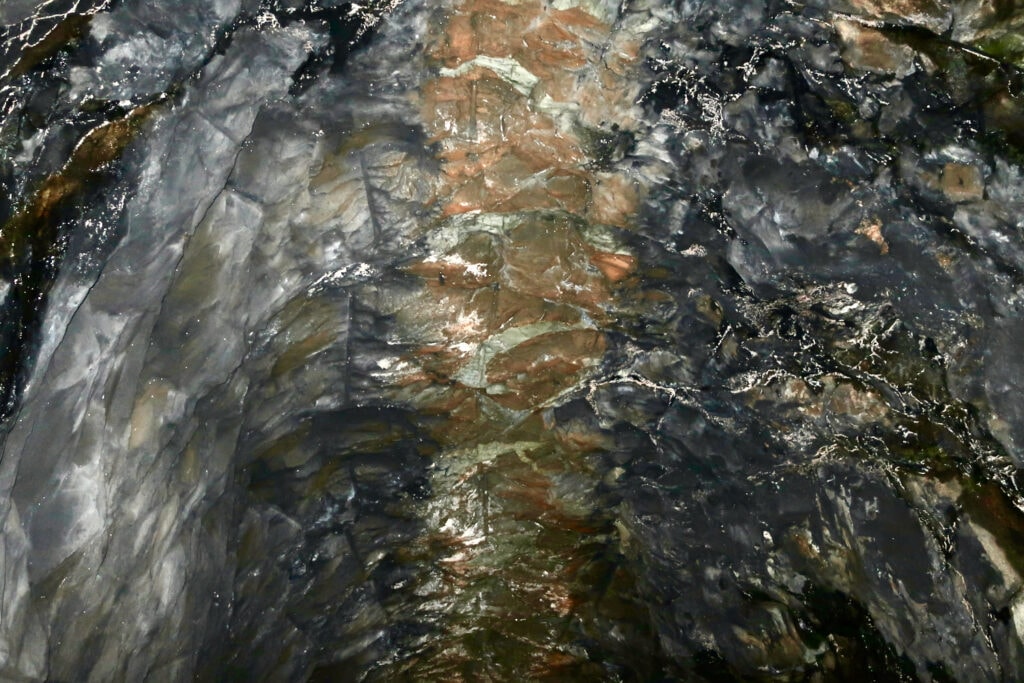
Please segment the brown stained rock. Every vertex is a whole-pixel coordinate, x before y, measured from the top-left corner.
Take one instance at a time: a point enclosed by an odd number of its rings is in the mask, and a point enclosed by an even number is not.
[[[480,402],[487,399],[481,396],[478,390],[457,384],[449,387],[444,391],[437,391],[437,385],[427,382],[425,386],[413,387],[419,397],[425,392],[432,400],[423,403],[422,409],[425,414],[443,416],[445,424],[441,427],[442,432],[436,435],[442,442],[459,443],[478,437],[479,433],[487,429],[490,425],[484,418]]]
[[[481,210],[492,197],[488,194],[483,178],[474,178],[458,188],[448,202],[442,207],[442,216],[451,216]],[[503,200],[504,196],[498,199]]]
[[[940,248],[935,252],[934,256],[938,264],[947,272],[952,273],[954,269],[954,265],[957,263],[958,257],[957,253],[949,249]]]
[[[623,280],[634,272],[636,268],[636,258],[627,254],[603,252],[596,252],[591,255],[591,261],[609,281],[615,283]]]
[[[600,531],[600,527],[593,525],[589,509],[574,509],[573,505],[559,496],[555,484],[557,477],[565,471],[565,462],[534,462],[535,467],[524,468],[522,462],[515,462],[509,457],[504,457],[495,465],[510,474],[493,491],[495,498],[500,498],[515,518],[534,521],[545,527],[548,542],[556,549],[567,542],[571,545],[575,539],[564,534],[592,534]],[[543,583],[534,583],[535,587],[541,589],[539,609],[545,609],[553,607],[557,610],[568,608],[573,603],[567,585],[553,585],[552,579],[557,580],[556,576],[542,578]],[[569,573],[570,567],[563,567],[561,572]],[[550,604],[555,597],[555,605]]]
[[[548,100],[556,102],[574,102],[578,94],[580,80],[584,78],[582,69],[577,72],[562,70],[532,61],[527,60],[531,72],[538,76],[540,80],[534,88],[531,95],[535,103]]]
[[[474,302],[480,290],[443,286],[436,277],[427,279],[428,286],[410,302],[409,310],[401,313],[403,323],[421,343],[437,346],[454,356],[465,355],[449,347],[463,342],[477,343],[493,333],[489,317],[481,314]]]
[[[843,46],[842,59],[851,68],[873,73],[893,75],[901,79],[915,70],[915,52],[908,46],[898,44],[888,39],[882,32],[855,21],[840,19],[835,22],[835,27]]]
[[[538,3],[530,2],[514,5],[492,0],[472,0],[463,4],[453,16],[449,18],[439,39],[429,50],[429,54],[446,66],[454,67],[481,54],[499,57],[510,56],[518,47],[532,17],[541,11]]]
[[[539,184],[564,201],[569,195],[576,198],[573,204],[588,203],[590,176],[571,165],[584,156],[578,146],[553,132],[539,128],[525,134],[516,141],[485,148],[481,145],[454,148],[441,153],[443,179],[453,196],[461,190],[465,194],[458,200],[463,208],[449,210],[450,215],[476,209],[490,210],[530,184]],[[489,192],[490,200],[479,193]],[[471,186],[463,191],[464,184]]]
[[[443,41],[438,45],[434,46],[430,53],[435,58],[442,62],[445,66],[454,67],[463,62],[471,60],[477,55],[476,37],[473,31],[471,14],[455,14],[447,23]]]
[[[474,98],[471,94],[472,84],[468,78],[441,77],[430,82],[424,89],[422,97],[421,115],[432,141],[440,141],[449,138],[460,138],[470,142],[477,142],[475,135],[470,135],[471,122],[475,117],[475,105]]]
[[[918,14],[938,15],[943,12],[942,6],[934,0],[851,0],[851,4],[856,8],[865,12],[878,15],[887,14],[910,16]]]
[[[406,387],[408,396],[415,397],[417,405],[421,407],[429,406],[446,399],[451,390],[466,388],[451,379],[466,362],[466,358],[458,353],[448,344],[431,344],[419,347],[408,357],[413,360],[418,371],[396,378],[397,386]]]
[[[825,386],[825,407],[829,414],[846,419],[858,424],[885,422],[891,412],[885,401],[874,392],[856,387],[851,383],[843,381],[832,376],[826,376],[824,380]]]
[[[487,168],[495,163],[507,150],[507,146],[500,146],[483,149],[468,149],[465,145],[442,150],[437,156],[441,163],[441,171],[447,184],[454,185],[466,181],[480,174]]]
[[[635,214],[640,198],[639,185],[635,180],[623,174],[599,173],[595,179],[596,183],[592,192],[592,202],[587,212],[587,219],[594,223],[623,227],[627,226]]]
[[[497,281],[497,276],[503,265],[499,249],[494,236],[487,233],[479,232],[468,235],[457,248],[441,256],[434,256],[416,262],[406,267],[407,272],[425,278],[428,286],[478,289],[489,285]]]
[[[508,435],[531,420],[507,411],[531,411],[536,420],[543,404],[580,383],[605,354],[606,340],[602,331],[579,325],[606,322],[613,289],[619,292],[636,271],[636,257],[587,242],[584,220],[626,227],[641,197],[635,179],[593,170],[587,142],[558,115],[560,102],[585,125],[601,128],[634,123],[632,111],[614,115],[612,103],[634,102],[639,84],[630,76],[640,43],[610,41],[606,25],[581,9],[559,11],[536,2],[507,3],[496,0],[470,0],[455,12],[432,48],[432,56],[444,67],[455,68],[479,56],[512,59],[539,80],[526,95],[521,78],[514,86],[482,62],[424,83],[420,108],[428,135],[437,145],[441,171],[435,193],[443,216],[471,212],[526,214],[524,218],[506,219],[501,232],[460,235],[460,244],[406,266],[407,272],[423,279],[424,287],[399,314],[405,330],[422,345],[401,362],[412,371],[396,376],[396,392],[439,420],[435,436],[443,444],[471,447]],[[602,448],[602,436],[580,426],[555,432],[549,424],[529,437],[557,447],[556,468],[550,471],[531,456],[507,454],[481,471],[501,471],[509,486],[490,491],[495,507],[565,533],[595,533],[552,486],[561,474],[580,474],[580,463],[569,463],[570,456]],[[508,605],[520,609],[538,599],[535,611],[566,614],[575,609],[570,593],[549,581],[526,587]],[[474,576],[471,552],[452,564],[452,582]],[[565,541],[551,557],[562,557]]]
[[[565,70],[577,69],[586,65],[587,61],[578,37],[548,17],[543,17],[534,30],[522,38],[523,45],[526,49],[522,50],[522,57],[530,63]],[[525,67],[528,62],[523,61]]]
[[[780,408],[793,419],[799,416],[803,418],[837,420],[844,425],[856,427],[868,424],[885,423],[890,420],[890,410],[884,399],[871,390],[859,387],[841,377],[833,375],[827,375],[821,378],[821,387],[813,389],[802,379],[791,377],[750,388],[748,394],[751,406],[763,402]]]
[[[533,2],[508,4],[495,0],[473,0],[462,5],[446,26],[444,37],[434,49],[435,58],[449,66],[461,64],[475,57],[512,58],[540,80],[528,97],[484,66],[477,65],[456,76],[446,76],[427,83],[423,89],[422,112],[432,139],[440,143],[443,177],[450,188],[439,188],[444,216],[476,211],[505,212],[555,208],[584,216],[590,209],[601,222],[623,226],[634,205],[636,192],[606,173],[599,180],[587,169],[588,156],[581,141],[536,107],[538,101],[563,101],[578,107],[582,120],[589,125],[633,124],[632,115],[613,114],[608,102],[635,101],[638,85],[627,73],[640,45],[633,39],[611,43],[601,21],[580,8],[558,10]],[[591,190],[601,181],[615,192],[594,202]],[[581,71],[594,68],[588,76]]]
[[[484,171],[482,175],[487,189],[494,192],[500,192],[507,195],[514,194],[516,189],[530,181],[536,172],[535,168],[519,155],[513,152],[504,155]]]
[[[534,171],[515,153],[507,153],[476,175],[462,182],[455,188],[451,199],[442,210],[446,216],[478,210],[491,212],[517,210],[502,207],[514,196],[543,182],[534,177]],[[542,205],[553,208],[557,207],[557,201],[553,200]]]
[[[468,359],[467,353],[451,347],[462,342],[479,343],[505,330],[543,322],[573,325],[579,323],[581,316],[578,309],[505,290],[486,288],[473,293],[463,307],[450,310],[442,331],[448,348],[460,358],[460,368]]]
[[[964,164],[951,162],[946,164],[943,169],[940,182],[942,191],[950,201],[957,203],[982,200],[984,196],[984,181],[981,171],[977,166],[970,164]]]
[[[546,193],[543,188],[530,183],[520,190],[521,185],[509,187],[504,185],[495,186],[487,176],[481,176],[465,182],[457,188],[449,201],[442,208],[443,216],[450,216],[478,211],[497,212],[513,212],[531,208],[536,209],[554,209],[561,208],[558,202]]]
[[[694,309],[713,325],[714,329],[721,329],[725,318],[725,312],[719,303],[712,296],[705,294],[701,294],[694,292],[690,297],[694,302]]]
[[[589,178],[583,172],[556,168],[545,174],[542,181],[547,192],[567,211],[578,215],[582,214],[591,203],[591,186]]]
[[[467,364],[476,362],[477,346],[503,331],[539,323],[581,324],[580,310],[570,305],[548,301],[504,288],[486,286],[476,289],[450,287],[428,277],[428,286],[402,315],[404,326],[425,343],[406,358],[419,371],[404,378],[405,384],[427,382],[439,388],[461,386],[453,383],[454,379]]]
[[[752,387],[749,393],[751,406],[763,402],[768,404],[782,406],[788,412],[798,412],[813,418],[819,418],[823,413],[823,408],[820,399],[804,380],[794,377],[789,377],[784,379]]]
[[[539,16],[529,35],[524,36],[524,43],[529,46],[547,47],[569,51],[578,50],[581,45],[580,36],[559,22],[555,16],[548,14]]]
[[[576,454],[583,454],[613,449],[614,445],[614,440],[611,436],[593,428],[592,426],[575,422],[568,422],[561,424],[551,424],[546,427],[552,431],[560,446],[568,452]]]
[[[542,124],[534,127],[515,142],[516,154],[533,168],[577,168],[587,164],[588,158],[579,140],[572,139],[558,132],[551,123],[547,121],[547,125]]]
[[[1009,139],[1019,145],[1024,145],[1024,110],[1019,99],[1006,90],[1002,90],[984,102],[983,107],[986,126],[1004,131]]]
[[[459,445],[478,442],[494,429],[495,419],[488,416],[481,406],[486,399],[479,392],[462,387],[455,387],[449,393],[450,400],[448,409],[436,412],[445,418],[444,425],[439,427],[432,435],[437,441]]]
[[[557,217],[542,216],[536,219],[526,220],[510,231],[510,243],[505,250],[505,268],[502,273],[502,283],[516,291],[549,300],[563,302],[594,310],[609,300],[610,296],[606,281],[591,265],[590,257],[591,249],[583,239],[577,227],[568,220]]]
[[[0,78],[7,80],[15,79],[26,74],[43,61],[53,55],[70,42],[78,40],[83,34],[91,22],[93,14],[70,14],[56,25],[42,38],[37,42],[24,48],[21,52],[20,58],[6,74],[0,74]]]
[[[1001,570],[1007,583],[1019,582],[1024,573],[1024,551],[1021,546],[1024,535],[1024,514],[1015,504],[1010,496],[997,484],[993,482],[979,483],[967,481],[968,485],[958,501],[968,514],[972,522],[987,531],[992,536],[987,549],[990,561],[1003,560],[1005,565]],[[1001,550],[1004,558],[999,558],[997,550]]]
[[[640,57],[643,46],[643,42],[639,40],[630,31],[624,31],[614,34],[605,58],[604,63],[609,71],[621,76],[627,76],[632,74]]]
[[[607,44],[609,40],[608,36],[610,28],[599,19],[580,7],[572,7],[561,10],[553,9],[549,11],[549,15],[553,21],[570,33],[574,35],[581,44],[602,45]]]
[[[634,78],[620,78],[610,71],[601,71],[596,78],[588,78],[581,83],[576,90],[573,101],[579,105],[579,117],[585,125],[597,128],[616,125],[624,129],[631,129],[635,128],[641,115],[635,107],[622,107],[621,102],[636,102],[640,95],[639,81]]]
[[[459,76],[443,76],[429,82],[424,89],[421,112],[429,133],[437,142],[451,139],[447,148],[463,146],[469,151],[480,151],[506,143],[520,133],[530,130],[537,122],[535,115],[529,108],[525,97],[509,84],[496,76],[490,69],[476,67]]]
[[[553,13],[536,26],[536,32],[524,38],[527,48],[519,56],[520,62],[540,79],[534,94],[538,100],[547,97],[556,102],[583,104],[580,100],[581,91],[594,92],[596,88],[610,89],[617,93],[638,91],[635,78],[631,78],[624,57],[632,51],[636,56],[629,64],[635,65],[639,47],[635,41],[628,44],[619,36],[609,37],[605,26],[585,12],[574,10],[566,13]],[[583,119],[592,126],[598,119],[583,112]],[[601,52],[599,62],[594,53],[598,45]],[[617,104],[632,100],[620,99]],[[586,100],[598,100],[588,96]]]
[[[514,59],[541,78],[557,80],[588,63],[584,50],[585,46],[601,40],[607,28],[591,15],[579,9],[557,10],[546,8],[536,1],[513,4],[486,0],[473,0],[462,5],[458,13],[449,20],[442,38],[430,50],[431,55],[445,66],[453,68],[480,55]]]
[[[515,212],[533,210],[563,210],[577,214],[585,205],[585,200],[572,203],[564,203],[551,193],[549,188],[545,184],[538,182],[531,182],[514,195],[495,204],[490,210],[497,212]]]
[[[455,192],[451,201],[443,209],[445,216],[481,210],[491,213],[509,213],[542,210],[559,210],[575,214],[582,214],[590,202],[590,187],[586,178],[578,174],[562,171],[538,174],[506,180],[510,175],[501,173],[499,168],[494,172],[488,172],[461,185]]]
[[[495,331],[541,322],[552,322],[573,325],[580,323],[581,315],[579,309],[564,303],[551,302],[537,297],[526,296],[505,288],[481,290],[474,299],[474,305],[478,306],[479,310],[491,312],[491,320]]]
[[[459,77],[443,77],[431,81],[424,90],[421,111],[432,139],[442,145],[441,158],[445,165],[445,174],[458,177],[478,171],[514,150],[521,160],[535,170],[558,166],[572,166],[585,164],[587,158],[579,143],[558,131],[554,121],[530,108],[527,98],[487,69],[476,68]]]
[[[594,364],[603,356],[606,346],[604,334],[596,330],[585,329],[550,333],[537,336],[493,358],[487,368],[487,379],[492,388],[488,393],[497,402],[512,409],[525,409],[532,408],[557,395],[579,382],[579,373]]]
[[[536,17],[543,11],[542,3],[537,0],[518,0],[511,2],[504,0],[467,0],[459,7],[458,12],[475,16],[485,16],[512,21]],[[519,34],[520,36],[525,29],[525,24]]]
[[[428,259],[413,264],[407,267],[408,271],[423,278],[436,281],[436,285],[442,287],[475,289],[497,282],[496,271],[481,263],[470,263],[450,260]]]
[[[275,355],[277,359],[271,370],[271,376],[276,379],[307,363],[309,359],[336,342],[344,323],[336,306],[321,298],[298,297],[289,301],[280,313],[281,332],[274,337]],[[184,291],[170,296],[181,296],[183,301],[201,300],[200,293]],[[202,287],[206,286],[201,279],[194,285],[186,280],[186,287]],[[201,270],[203,264],[198,264]]]
[[[14,259],[30,246],[40,256],[54,248],[56,226],[52,220],[52,214],[80,193],[86,190],[107,165],[118,159],[140,128],[162,102],[159,98],[154,103],[136,107],[123,118],[105,123],[91,130],[83,137],[62,169],[44,180],[29,203],[0,228],[0,257]]]
[[[502,7],[497,12],[489,9],[472,13],[472,22],[477,40],[477,54],[499,57],[513,57],[522,50],[523,36],[528,31],[534,15],[541,10],[533,3],[516,6],[501,3]]]
[[[732,635],[736,640],[738,647],[737,657],[734,665],[741,673],[752,677],[761,671],[769,670],[778,671],[797,670],[806,663],[809,652],[786,606],[769,602],[752,609],[741,622],[747,629],[737,624],[732,627]]]
[[[582,71],[588,64],[587,58],[578,44],[574,43],[554,45],[541,40],[535,35],[524,37],[525,49],[517,55],[519,62],[528,70],[541,80],[534,93],[537,98],[542,98],[546,95],[556,101],[567,102],[572,101]]]

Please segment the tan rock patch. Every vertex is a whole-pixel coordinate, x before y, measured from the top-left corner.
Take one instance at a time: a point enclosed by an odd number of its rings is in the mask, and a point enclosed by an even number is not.
[[[881,222],[877,220],[866,220],[862,222],[855,232],[866,237],[873,242],[877,244],[882,255],[888,254],[889,250],[889,245],[883,235]]]
[[[957,203],[981,200],[984,196],[984,181],[981,171],[975,165],[950,162],[946,164],[943,169],[940,183],[943,192],[949,200]]]
[[[950,19],[950,13],[946,4],[940,0],[849,0],[849,4],[855,11],[877,19],[894,19],[915,25],[926,27],[936,31],[942,31],[947,27]]]
[[[894,75],[902,78],[914,71],[915,52],[908,46],[895,43],[889,39],[881,32],[855,21],[842,19],[835,22],[835,27],[843,45],[842,58],[850,67],[874,73]]]

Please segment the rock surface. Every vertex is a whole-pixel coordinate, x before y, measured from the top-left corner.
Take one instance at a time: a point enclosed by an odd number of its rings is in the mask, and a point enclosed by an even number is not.
[[[1010,2],[821,0],[806,3],[565,0],[390,2],[46,0],[0,6],[0,322],[3,443],[0,464],[0,679],[16,681],[640,680],[865,681],[1011,681],[1024,679],[1024,508],[1018,471],[1024,460],[1022,321],[1024,187],[1019,12]]]

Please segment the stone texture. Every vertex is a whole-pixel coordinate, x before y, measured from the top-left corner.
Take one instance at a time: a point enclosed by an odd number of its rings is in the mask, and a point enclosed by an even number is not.
[[[225,2],[4,3],[0,136],[0,323],[5,414],[0,481],[0,679],[68,681],[540,680],[1005,681],[1024,679],[1020,470],[1024,445],[1021,401],[1022,197],[1017,14],[982,2],[819,0],[807,3],[538,0],[343,3]]]

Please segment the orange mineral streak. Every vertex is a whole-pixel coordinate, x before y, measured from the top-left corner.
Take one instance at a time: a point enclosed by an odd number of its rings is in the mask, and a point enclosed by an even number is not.
[[[443,182],[438,195],[449,198],[443,209],[446,216],[474,211],[507,212],[547,208],[560,209],[602,222],[624,227],[638,196],[593,170],[583,140],[535,105],[543,100],[579,105],[581,118],[590,125],[606,122],[588,120],[616,109],[607,103],[631,102],[637,87],[630,70],[638,56],[639,44],[633,41],[620,44],[609,39],[609,28],[582,9],[555,10],[533,1],[512,5],[495,0],[477,0],[464,4],[429,50],[430,55],[445,68],[456,69],[479,57],[513,60],[539,80],[527,96],[490,69],[477,63],[459,76],[441,76],[427,83],[422,90],[422,116],[432,140],[440,144]],[[609,208],[604,197],[596,207],[592,191],[599,185],[618,194],[619,211]]]
[[[597,252],[591,256],[591,260],[607,279],[612,282],[618,282],[626,278],[635,269],[635,258],[625,254]]]
[[[446,254],[431,256],[407,265],[408,272],[423,279],[422,309],[435,313],[419,325],[429,342],[426,376],[457,383],[455,376],[472,355],[470,346],[511,328],[554,319],[576,325],[584,315],[599,326],[609,321],[614,294],[636,269],[634,256],[597,249],[585,239],[587,223],[627,227],[642,194],[634,181],[620,173],[599,170],[593,162],[584,126],[612,129],[631,107],[637,87],[634,71],[641,43],[634,37],[618,38],[601,20],[579,7],[557,9],[542,1],[468,0],[457,7],[428,43],[427,52],[440,73],[421,87],[421,113],[426,131],[436,148],[441,174],[435,189],[443,216],[478,213],[510,215],[503,234],[472,233]],[[526,346],[549,358],[525,364],[521,372],[536,375],[528,380],[488,367],[488,379],[507,382],[500,392],[490,392],[490,400],[521,410],[536,408],[577,383],[586,367],[596,364],[604,353],[604,338],[599,333],[587,344],[572,343],[560,349],[537,344]],[[501,70],[513,68],[528,77],[510,79]]]
[[[555,424],[547,407],[585,384],[605,355],[617,294],[635,279],[636,257],[591,242],[593,225],[628,228],[642,195],[635,180],[596,166],[587,127],[608,131],[628,120],[638,85],[633,70],[639,54],[639,41],[615,38],[599,19],[578,8],[559,10],[537,1],[470,0],[458,6],[427,46],[439,74],[420,89],[422,122],[436,151],[440,172],[435,187],[442,220],[465,220],[470,213],[489,214],[487,227],[459,229],[456,245],[407,264],[406,273],[421,280],[423,287],[399,321],[421,345],[402,361],[415,369],[395,379],[396,394],[438,420],[433,434],[442,447],[429,516],[437,520],[433,533],[407,552],[437,567],[437,577],[417,589],[426,615],[442,624],[442,632],[414,654],[381,675],[413,680],[587,679],[588,663],[571,642],[580,629],[568,625],[600,611],[577,577],[613,526],[579,495],[566,496],[563,482],[582,482],[577,492],[598,487],[587,456],[608,447],[607,438],[582,423]],[[511,61],[537,79],[527,93],[522,78],[513,85],[498,72]],[[481,459],[459,475],[447,474],[468,452]]]

